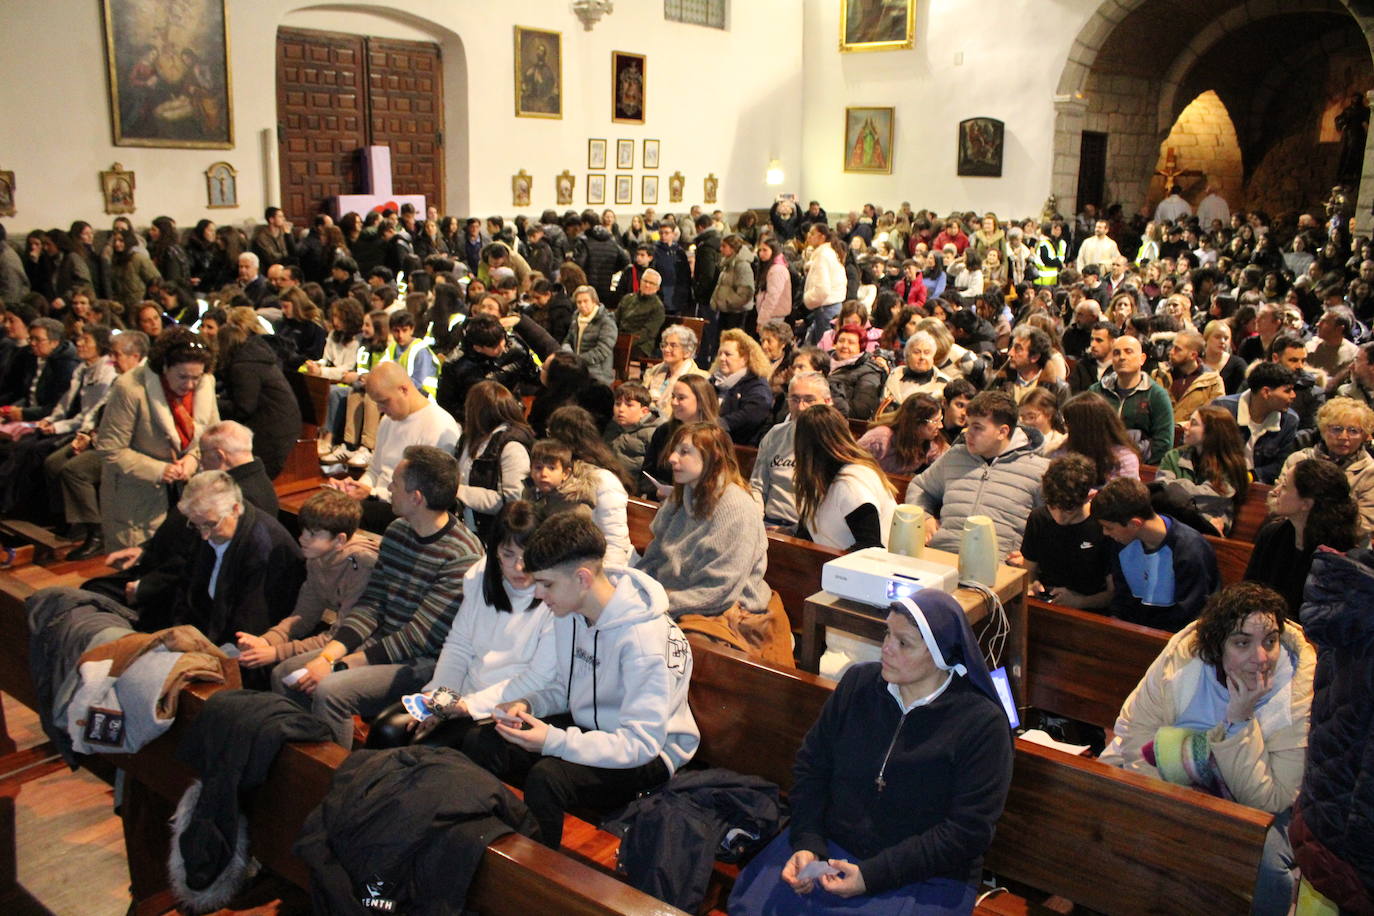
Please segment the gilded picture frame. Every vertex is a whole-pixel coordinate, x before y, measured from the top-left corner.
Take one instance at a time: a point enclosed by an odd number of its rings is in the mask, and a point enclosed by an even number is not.
[[[841,0],[839,50],[844,53],[911,49],[914,45],[915,0]]]
[[[668,199],[670,203],[682,203],[685,181],[684,177],[680,171],[672,173],[668,180],[669,195]]]
[[[615,177],[615,190],[614,203],[617,205],[629,205],[633,203],[633,175],[623,175],[617,174]]]
[[[660,141],[657,139],[646,139],[643,141],[642,162],[642,167],[646,169],[656,169],[659,167],[660,155]]]
[[[566,169],[555,178],[556,197],[557,205],[562,206],[571,206],[574,200],[575,182],[575,176]]]
[[[530,206],[532,187],[532,177],[522,168],[518,173],[512,177],[512,196],[513,206],[520,207],[526,207]]]
[[[613,50],[612,55],[612,122],[619,123],[645,124],[646,83],[645,55]]]
[[[704,180],[704,195],[703,202],[706,204],[713,204],[717,203],[719,181],[714,173],[710,173]]]
[[[603,170],[607,167],[607,139],[593,138],[588,140],[588,169]]]
[[[16,216],[16,187],[14,171],[0,171],[0,216]]]
[[[633,169],[634,165],[635,143],[634,139],[618,139],[616,148],[617,162],[617,169],[623,170],[628,169]]]
[[[135,212],[135,172],[124,170],[120,163],[115,162],[110,170],[100,171],[101,188],[104,201],[104,213],[109,214],[129,214]]]
[[[178,0],[175,16],[162,4],[138,0],[102,0],[113,144],[119,146],[182,148],[233,148],[234,142],[229,32],[224,0]]]
[[[845,114],[844,147],[842,153],[843,171],[851,173],[891,174],[893,161],[894,107],[846,107]]]
[[[514,82],[515,116],[520,117],[562,119],[562,111],[561,32],[514,26]]]
[[[604,205],[605,201],[606,175],[602,173],[587,174],[586,196],[588,205]]]
[[[658,196],[659,176],[655,175],[642,175],[641,203],[647,205],[657,205],[658,201]]]

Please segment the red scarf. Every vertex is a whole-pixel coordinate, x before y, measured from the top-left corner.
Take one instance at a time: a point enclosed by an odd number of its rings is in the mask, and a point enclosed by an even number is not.
[[[174,394],[168,386],[165,379],[160,379],[164,396],[171,409],[175,425],[180,441],[180,451],[184,452],[189,446],[194,436],[195,424],[193,413],[193,407],[194,389],[179,397]]]

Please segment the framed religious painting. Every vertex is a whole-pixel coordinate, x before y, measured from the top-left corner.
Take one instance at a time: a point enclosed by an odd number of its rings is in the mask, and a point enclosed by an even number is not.
[[[704,203],[709,204],[713,204],[717,203],[719,181],[714,173],[710,173],[704,180]]]
[[[632,204],[633,184],[633,175],[615,175],[615,190],[614,203],[617,205],[627,205]]]
[[[522,168],[517,174],[512,177],[512,198],[513,206],[520,207],[530,207],[532,184],[532,177]]]
[[[892,173],[892,146],[894,109],[890,107],[846,107],[843,159],[843,171],[848,172],[888,174]]]
[[[612,51],[612,121],[618,123],[644,124],[645,119],[645,56],[621,51]]]
[[[619,139],[617,142],[617,169],[632,169],[634,165],[635,140],[631,139]]]
[[[207,208],[233,208],[238,207],[236,179],[237,172],[229,162],[215,162],[206,170],[207,194],[208,201]]]
[[[1005,134],[1004,122],[993,118],[977,117],[961,121],[958,127],[957,174],[961,176],[990,177],[1001,177],[1003,169],[1004,138]]]
[[[839,50],[845,52],[878,51],[909,49],[914,45],[915,0],[840,0],[841,4]]]
[[[561,33],[557,32],[514,26],[515,92],[515,113],[517,117],[562,118]]]
[[[104,212],[108,214],[127,214],[135,212],[135,173],[123,169],[121,163],[115,162],[109,170],[100,172],[102,193],[104,200]]]
[[[659,166],[659,161],[660,141],[656,139],[646,139],[643,143],[643,155],[642,164],[645,169],[657,169]]]
[[[0,216],[12,216],[16,215],[15,180],[14,171],[0,171]]]
[[[555,178],[557,206],[572,206],[575,183],[575,177],[566,169]]]
[[[680,203],[683,199],[683,193],[685,180],[683,175],[679,172],[676,172],[668,178],[669,190],[669,203]]]
[[[589,139],[588,144],[588,169],[605,170],[607,163],[607,139]]]
[[[606,176],[603,174],[587,174],[587,205],[604,205],[605,201],[605,190]]]
[[[658,202],[658,191],[659,177],[656,175],[646,175],[642,177],[642,196],[641,203],[648,205],[656,205]]]
[[[139,0],[103,0],[104,27],[114,145],[127,146],[187,148],[230,148],[234,146],[231,73],[229,67],[229,39],[224,0],[178,0],[170,10],[166,4]]]

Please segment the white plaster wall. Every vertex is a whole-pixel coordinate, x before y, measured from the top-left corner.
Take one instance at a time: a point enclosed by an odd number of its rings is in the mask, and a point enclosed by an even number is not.
[[[732,211],[769,202],[774,192],[763,181],[770,156],[795,164],[801,159],[802,20],[794,0],[740,0],[732,5],[729,31],[664,22],[658,0],[621,0],[613,14],[586,33],[566,0],[370,0],[321,3],[310,0],[227,0],[232,62],[235,149],[186,150],[112,146],[100,6],[95,0],[4,0],[0,39],[0,168],[15,171],[19,213],[6,221],[12,234],[37,226],[62,226],[79,217],[106,226],[97,173],[117,161],[137,173],[137,225],[165,213],[185,225],[207,214],[220,222],[259,219],[264,206],[279,203],[275,167],[275,33],[280,24],[440,42],[445,58],[447,211],[457,214],[512,213],[509,177],[522,167],[535,177],[532,212],[554,204],[553,177],[566,168],[577,176],[575,207],[585,207],[587,138],[605,137],[613,154],[617,137],[636,140],[634,211],[640,209],[642,139],[661,140],[659,212],[700,202],[703,178],[711,171],[719,178],[720,207]],[[512,29],[516,23],[563,32],[564,117],[560,120],[514,118]],[[641,127],[610,121],[610,54],[612,49],[647,54],[647,123]],[[222,158],[239,169],[239,209],[205,211],[204,169]],[[686,198],[681,206],[667,203],[667,177],[679,169],[686,177]],[[616,171],[607,169],[609,202]]]
[[[902,51],[838,54],[839,6],[838,0],[805,0],[804,157],[799,186],[794,182],[790,164],[788,190],[797,190],[804,199],[817,198],[832,213],[870,202],[892,208],[908,199],[915,208],[993,210],[1003,217],[1038,215],[1050,189],[1055,120],[1054,93],[1073,41],[1101,0],[917,0],[914,48]],[[891,175],[848,174],[842,171],[843,122],[845,106],[895,106],[894,170]],[[999,118],[1007,125],[1002,178],[960,177],[956,174],[957,124],[975,115]]]

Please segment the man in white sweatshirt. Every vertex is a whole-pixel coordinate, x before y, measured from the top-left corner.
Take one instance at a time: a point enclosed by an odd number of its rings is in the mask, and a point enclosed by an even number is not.
[[[669,616],[666,591],[648,575],[633,569],[603,566],[607,541],[592,521],[579,513],[563,512],[548,518],[525,544],[524,568],[534,579],[536,596],[554,613],[557,668],[543,686],[525,698],[496,706],[494,725],[473,730],[464,739],[463,752],[499,777],[523,781],[526,803],[540,826],[542,842],[556,849],[561,845],[564,812],[571,806],[613,809],[660,785],[693,756],[701,739],[687,701],[693,657],[688,642]]]

